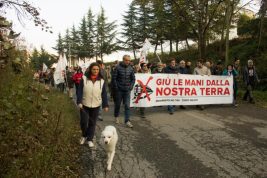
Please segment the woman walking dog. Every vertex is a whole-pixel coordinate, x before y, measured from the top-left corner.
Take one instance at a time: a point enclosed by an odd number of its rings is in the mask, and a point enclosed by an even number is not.
[[[92,63],[87,70],[84,75],[82,79],[78,88],[77,97],[77,104],[80,110],[80,124],[82,132],[82,137],[80,141],[80,144],[84,144],[86,140],[87,141],[90,148],[94,147],[93,141],[94,133],[95,133],[96,121],[98,117],[101,104],[104,111],[108,111],[108,105],[107,94],[104,82],[104,80],[100,73],[100,68],[98,64],[96,63]]]

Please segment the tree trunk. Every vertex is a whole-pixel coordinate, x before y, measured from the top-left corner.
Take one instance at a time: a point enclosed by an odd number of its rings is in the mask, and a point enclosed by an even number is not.
[[[134,59],[136,60],[137,59],[136,56],[136,52],[134,48],[133,49]]]
[[[199,53],[199,58],[201,59],[205,59],[206,45],[206,34],[202,32],[200,32],[199,35],[198,47]]]
[[[225,44],[225,64],[227,65],[229,62],[229,39],[230,29],[233,13],[234,7],[233,9],[234,4],[235,3],[230,1],[232,0],[227,0],[227,4],[226,19],[226,29]]]
[[[102,62],[103,62],[103,55],[104,54],[100,53],[100,57]]]
[[[260,16],[260,22],[259,26],[260,26],[259,30],[258,45],[257,51],[259,52],[261,44],[262,38],[263,27],[265,15],[266,15],[267,3],[263,0],[262,3],[263,3],[261,8],[260,11],[261,11]]]
[[[190,44],[189,46],[188,38],[186,38],[186,44],[189,51],[190,49]]]
[[[178,52],[179,44],[179,40],[176,40],[176,52]]]
[[[223,48],[225,41],[225,35],[224,37],[225,33],[225,30],[226,20],[224,20],[221,32],[221,37],[219,49],[219,55],[221,56],[223,53]],[[225,10],[225,16],[227,12],[227,7]]]
[[[154,53],[155,55],[157,50],[158,44],[157,43],[156,43],[154,51]]]
[[[170,40],[170,55],[172,52],[172,40]]]
[[[164,52],[163,49],[163,41],[161,39],[161,54],[162,56]]]

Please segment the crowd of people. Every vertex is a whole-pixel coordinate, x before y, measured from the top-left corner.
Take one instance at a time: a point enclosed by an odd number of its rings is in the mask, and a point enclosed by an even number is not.
[[[130,93],[134,86],[136,73],[151,74],[163,73],[172,74],[180,74],[205,75],[216,75],[233,76],[234,81],[233,86],[233,105],[238,107],[237,100],[237,96],[238,88],[241,84],[242,80],[246,91],[242,99],[251,103],[255,103],[253,95],[253,90],[256,84],[259,80],[253,60],[248,60],[247,65],[242,68],[240,65],[240,60],[236,57],[232,63],[224,67],[222,61],[218,61],[215,63],[210,60],[197,60],[195,68],[193,68],[190,60],[182,60],[178,61],[174,58],[169,59],[169,64],[159,62],[157,63],[143,63],[134,65],[129,55],[124,55],[122,62],[115,61],[111,66],[106,66],[102,61],[98,61],[90,65],[87,70],[83,73],[81,67],[66,67],[66,70],[62,73],[66,81],[55,86],[53,79],[54,68],[46,72],[38,71],[34,74],[34,79],[58,88],[62,92],[67,91],[70,98],[74,97],[73,96],[75,86],[77,101],[77,105],[80,110],[80,124],[82,132],[81,144],[88,142],[89,147],[93,147],[94,145],[92,141],[94,134],[97,119],[103,121],[102,115],[102,111],[108,111],[109,106],[108,101],[108,92],[110,95],[110,100],[113,100],[115,106],[114,109],[114,117],[117,124],[122,123],[119,116],[122,102],[124,106],[124,122],[126,126],[132,128],[133,126],[130,119]],[[175,106],[170,104],[167,108],[169,114],[173,114]],[[140,117],[145,118],[145,108],[140,108]],[[205,109],[203,105],[195,106],[201,110]],[[181,105],[180,109],[186,109],[186,107]]]

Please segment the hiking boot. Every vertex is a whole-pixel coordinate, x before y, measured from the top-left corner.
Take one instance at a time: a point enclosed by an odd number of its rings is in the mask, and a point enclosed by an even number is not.
[[[171,111],[168,113],[171,115],[173,115],[173,112]]]
[[[88,144],[89,148],[93,148],[94,147],[94,143],[92,141],[88,141]]]
[[[115,117],[115,122],[116,124],[120,124],[120,119],[117,117]]]
[[[80,142],[81,146],[82,145],[85,143],[86,139],[86,137],[81,137]]]
[[[127,123],[126,121],[126,126],[130,128],[133,128],[133,126],[129,120]]]

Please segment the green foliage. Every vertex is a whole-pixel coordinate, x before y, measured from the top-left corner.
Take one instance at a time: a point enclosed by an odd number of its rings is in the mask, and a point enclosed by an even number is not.
[[[70,58],[71,53],[70,49],[71,45],[71,39],[69,31],[69,28],[68,30],[67,28],[66,33],[64,37],[63,42],[64,47],[63,47],[66,51],[66,57],[69,58]]]
[[[30,58],[31,59],[31,63],[34,69],[37,70],[41,70],[43,66],[43,63],[47,65],[48,67],[52,65],[52,64],[56,62],[56,60],[46,51],[45,50],[42,46],[40,52],[35,48]]]
[[[129,9],[123,17],[122,30],[121,34],[123,39],[120,42],[122,46],[122,49],[127,50],[132,50],[134,54],[135,57],[135,50],[141,48],[141,46],[142,45],[138,44],[138,37],[137,18],[137,8],[135,4],[133,3],[132,2],[129,6]]]
[[[109,23],[107,18],[105,15],[104,9],[102,8],[100,13],[97,17],[97,20],[92,13],[91,9],[89,9],[87,15],[83,17],[78,28],[73,25],[69,33],[69,30],[66,31],[65,37],[63,41],[63,50],[67,51],[68,59],[70,54],[75,57],[85,58],[99,57],[102,59],[104,55],[107,55],[119,49],[116,38],[115,38],[117,33],[116,30],[116,25],[114,21]],[[58,50],[58,44],[56,48]]]
[[[241,36],[256,38],[257,38],[259,32],[258,30],[260,19],[256,18],[258,19],[244,19],[244,16],[241,16],[239,21],[237,31],[238,31],[238,35]],[[267,25],[266,21],[267,17],[265,20],[264,26],[264,30],[265,29],[267,29]],[[267,35],[266,30],[264,32],[264,36],[266,36]]]
[[[58,36],[56,48],[55,49],[59,52],[57,53],[62,53],[64,50],[63,40],[60,33],[59,32]]]
[[[91,58],[95,56],[95,43],[94,45],[96,33],[95,25],[94,14],[93,16],[92,12],[90,8],[87,14],[87,30],[88,36],[87,43],[88,47],[87,45],[87,55],[88,53],[87,57]]]
[[[76,143],[79,130],[77,120],[79,116],[74,104],[67,96],[59,92],[53,90],[49,91],[41,84],[32,80],[33,72],[28,68],[26,63],[23,63],[23,71],[18,75],[13,72],[10,64],[2,71],[0,71],[0,90],[1,94],[0,99],[0,140],[1,144],[0,151],[0,177],[78,177],[78,165],[77,161],[78,153]]]
[[[248,27],[248,25],[251,20],[251,18],[245,14],[241,14],[238,19],[237,26],[237,32],[238,36],[242,36],[243,35],[246,33],[248,32],[246,31],[249,30],[244,27]]]
[[[73,24],[71,31],[71,50],[72,54],[76,55],[77,56],[79,55],[80,37],[78,32],[77,31],[75,26]]]
[[[97,31],[96,38],[96,49],[102,61],[103,61],[103,56],[106,55],[110,54],[118,50],[118,48],[117,44],[115,40],[116,34],[117,33],[115,29],[116,27],[115,21],[109,23],[108,21],[107,23],[107,17],[105,16],[105,12],[103,8],[101,8],[101,12],[100,13],[97,17],[96,26],[96,33]]]
[[[80,28],[79,33],[81,41],[80,39],[80,41],[81,43],[79,47],[79,57],[83,57],[82,58],[87,56],[88,55],[87,53],[89,44],[88,40],[89,38],[87,28],[87,24],[86,19],[84,16],[80,25]]]

